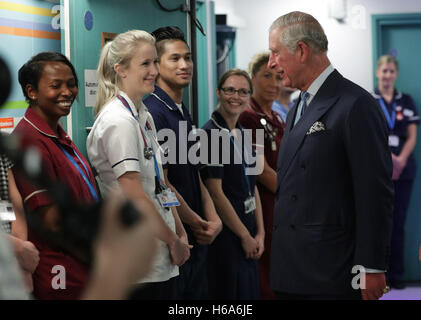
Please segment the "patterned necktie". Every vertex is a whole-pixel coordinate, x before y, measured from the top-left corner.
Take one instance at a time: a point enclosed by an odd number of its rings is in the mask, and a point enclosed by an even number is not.
[[[297,108],[296,116],[294,124],[294,126],[296,125],[300,118],[304,113],[307,106],[307,100],[310,96],[310,94],[309,93],[304,91],[305,92],[301,92],[300,97],[300,101]]]

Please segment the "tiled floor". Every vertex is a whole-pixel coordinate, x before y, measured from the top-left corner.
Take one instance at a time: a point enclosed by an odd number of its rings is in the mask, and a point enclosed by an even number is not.
[[[404,289],[401,290],[393,289],[387,294],[382,297],[381,300],[421,300],[421,284],[418,284],[414,285],[409,285]]]

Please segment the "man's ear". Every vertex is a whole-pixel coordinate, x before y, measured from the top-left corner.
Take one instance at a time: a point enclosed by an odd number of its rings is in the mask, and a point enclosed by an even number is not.
[[[305,63],[307,60],[310,53],[311,48],[305,42],[301,41],[299,41],[297,45],[297,49],[296,52],[299,56],[299,60],[301,63]]]
[[[114,64],[114,70],[121,79],[126,78],[127,74],[126,76],[126,69],[123,65],[116,63],[118,64]]]

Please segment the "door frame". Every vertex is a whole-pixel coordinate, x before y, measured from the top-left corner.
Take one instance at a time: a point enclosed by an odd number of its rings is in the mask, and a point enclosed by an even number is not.
[[[377,62],[378,57],[383,54],[387,53],[383,51],[384,47],[383,38],[385,30],[390,27],[401,27],[421,26],[421,13],[401,13],[399,14],[394,14],[372,15],[372,49],[373,73],[372,71],[373,79],[373,87],[376,87],[377,80],[376,76]],[[410,247],[411,262],[404,268],[406,269],[403,276],[406,281],[420,281],[420,274],[418,271],[414,271],[414,264],[420,263],[412,258],[413,250],[417,252],[418,256],[418,247],[419,243],[413,245],[417,248]],[[414,184],[411,198],[408,209],[408,215],[412,212],[411,208],[414,204],[415,192],[420,188],[419,183],[421,181],[415,182],[420,179],[420,172],[418,172]],[[415,155],[418,167],[420,167],[420,148],[418,144],[414,152],[418,149],[418,153]],[[408,254],[408,244],[406,244],[404,250],[405,265],[408,262],[406,255]],[[418,126],[418,134],[419,136],[421,126]],[[418,200],[417,205],[417,209],[420,205]],[[405,238],[407,237],[408,233],[406,233]],[[416,239],[420,239],[417,235]]]
[[[384,14],[372,15],[372,42],[373,54],[372,58],[373,64],[373,86],[375,86],[376,80],[376,68],[377,60],[381,53],[383,46],[382,37],[382,33],[385,27],[391,26],[402,25],[421,25],[421,13],[403,13],[401,14]]]

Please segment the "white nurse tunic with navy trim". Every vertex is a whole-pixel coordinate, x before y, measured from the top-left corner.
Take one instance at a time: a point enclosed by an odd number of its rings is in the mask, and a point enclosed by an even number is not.
[[[105,197],[110,190],[120,187],[117,178],[125,173],[131,171],[139,172],[144,190],[152,200],[167,225],[175,232],[175,223],[172,211],[162,208],[155,194],[155,168],[153,156],[149,161],[144,156],[144,141],[139,126],[143,129],[148,146],[152,147],[156,155],[161,179],[164,177],[159,153],[158,144],[153,141],[156,137],[156,130],[153,119],[142,102],[139,112],[128,96],[123,91],[118,92],[128,103],[134,115],[138,117],[138,122],[118,98],[113,99],[105,105],[97,117],[87,139],[87,149],[89,160],[98,173],[101,193]],[[157,239],[159,248],[155,258],[151,272],[138,282],[163,282],[179,274],[178,267],[171,264],[170,256],[167,244]],[[146,120],[149,124],[151,130],[146,129]]]

